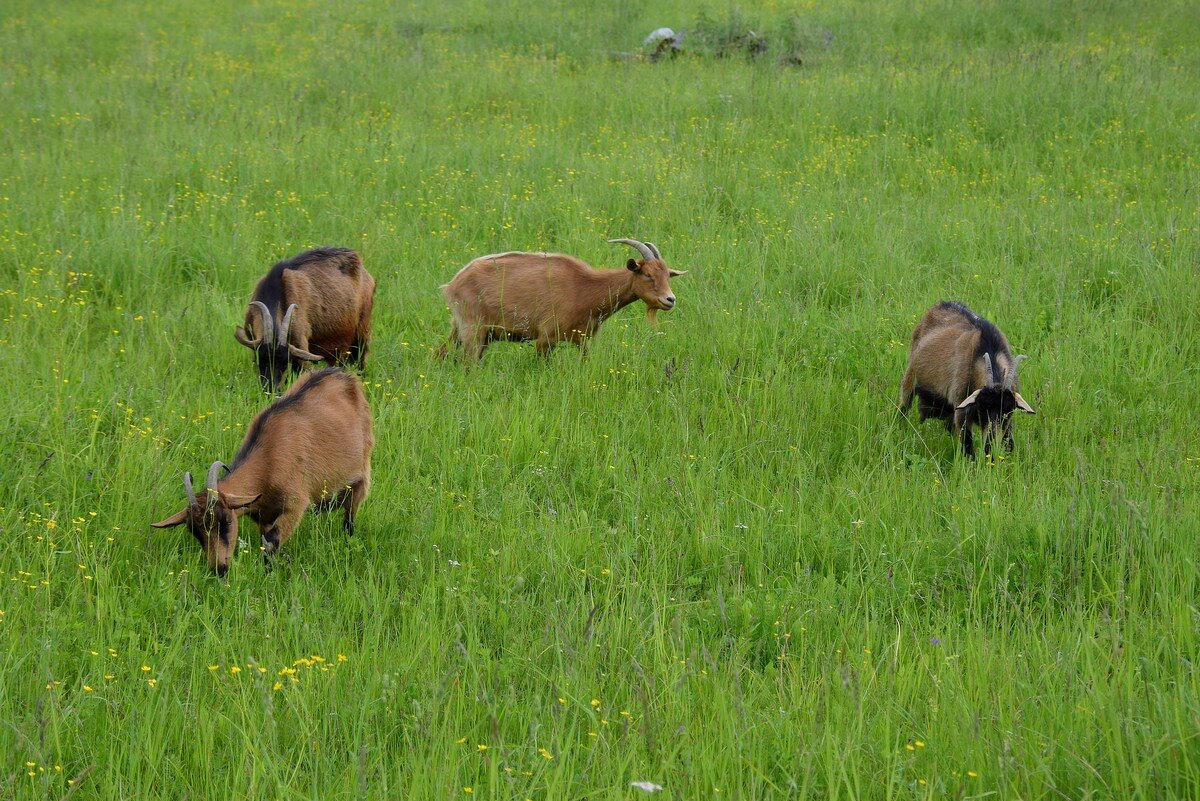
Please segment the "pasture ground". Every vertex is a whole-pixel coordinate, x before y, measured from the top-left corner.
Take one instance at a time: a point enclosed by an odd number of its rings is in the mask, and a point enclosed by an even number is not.
[[[47,3],[11,0],[0,6],[0,364],[5,380],[0,489],[0,797],[97,799],[640,798],[630,781],[655,781],[670,798],[1194,798],[1200,794],[1197,568],[1200,456],[1196,432],[1200,14],[1195,2],[748,2],[734,9],[679,2],[398,4],[382,2]],[[233,332],[255,278],[276,260],[321,243],[357,247],[379,282],[369,388],[377,437],[373,493],[349,542],[333,517],[309,517],[286,548],[291,560],[265,573],[252,524],[226,583],[209,576],[189,536],[147,528],[183,503],[182,473],[231,456],[263,396]],[[477,370],[434,360],[449,321],[438,287],[473,256],[512,248],[566,250],[602,266],[618,266],[631,252],[603,241],[621,235],[655,241],[676,269],[679,305],[654,332],[634,307],[604,325],[587,360],[567,348],[541,364],[528,346],[496,345]],[[999,324],[1024,354],[1023,391],[1039,415],[1018,420],[1013,457],[966,465],[942,429],[897,417],[894,406],[912,324],[940,298],[959,298]],[[658,25],[698,29],[692,55],[656,64],[620,57]],[[769,39],[755,61],[720,45],[748,27]]]

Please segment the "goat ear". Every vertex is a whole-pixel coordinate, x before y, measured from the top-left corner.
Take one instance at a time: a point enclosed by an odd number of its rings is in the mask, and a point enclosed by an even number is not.
[[[243,327],[239,326],[235,328],[235,339],[241,344],[249,348],[254,349],[255,345],[252,340],[248,337],[247,333]]]
[[[955,409],[962,410],[972,405],[977,401],[978,397],[983,390],[982,388],[975,391],[965,398]]]
[[[252,497],[246,496],[233,496],[219,491],[220,503],[230,509],[240,509],[251,505],[256,502],[262,497],[262,493],[257,494]]]
[[[151,526],[157,528],[167,528],[177,526],[185,522],[187,517],[187,507],[174,515],[161,521],[152,523]]]
[[[1036,414],[1035,410],[1031,407],[1019,393],[1013,392],[1014,399],[1018,409],[1030,414]]]
[[[627,261],[626,268],[633,272],[640,272],[640,266],[637,260],[631,258]]]
[[[670,277],[676,277],[685,275],[689,272],[685,270],[681,271],[669,268],[668,271]]]
[[[305,350],[299,348],[294,345],[289,344],[288,347],[290,355],[295,358],[309,362],[318,362],[322,360],[322,357]]]

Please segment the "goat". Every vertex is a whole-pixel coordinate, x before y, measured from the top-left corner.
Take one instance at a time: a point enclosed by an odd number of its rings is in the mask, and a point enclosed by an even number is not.
[[[324,361],[343,365],[353,363],[364,368],[370,341],[370,327],[375,281],[363,266],[358,252],[345,248],[326,248],[307,251],[274,265],[257,283],[242,326],[236,328],[234,334],[238,342],[254,351],[259,377],[265,389],[276,392],[288,367],[299,373],[308,362]]]
[[[509,252],[475,258],[441,288],[452,312],[452,327],[449,340],[437,354],[444,359],[452,346],[461,345],[469,356],[479,360],[492,340],[533,341],[539,355],[546,356],[559,341],[568,340],[586,350],[586,343],[607,317],[640,298],[646,305],[648,318],[655,323],[657,310],[671,310],[676,302],[667,279],[687,274],[667,267],[655,245],[625,238],[608,241],[632,246],[643,258],[628,260],[624,269],[596,270],[578,258],[559,253]]]
[[[913,331],[908,364],[901,383],[900,411],[907,414],[914,394],[918,397],[921,420],[935,418],[945,420],[948,431],[957,432],[965,455],[974,459],[973,425],[981,428],[986,453],[991,453],[994,439],[1001,431],[1006,449],[1012,451],[1013,445],[1011,414],[1018,409],[1032,415],[1035,411],[1018,392],[1017,367],[1026,355],[1013,356],[1007,339],[996,326],[958,301],[943,301],[929,309]]]
[[[258,414],[251,423],[231,466],[213,461],[208,473],[205,493],[198,498],[193,490],[191,473],[183,474],[188,503],[182,511],[151,525],[159,529],[186,524],[205,551],[210,569],[224,577],[238,538],[238,517],[248,515],[259,527],[268,560],[291,535],[309,505],[342,509],[345,532],[353,534],[355,517],[370,488],[370,454],[374,443],[371,414],[359,378],[333,366],[303,376],[281,397]]]

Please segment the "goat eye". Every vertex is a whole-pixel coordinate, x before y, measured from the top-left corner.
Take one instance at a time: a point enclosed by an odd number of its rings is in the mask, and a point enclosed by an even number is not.
[[[643,275],[642,277],[644,281],[649,282],[653,282],[653,277],[648,275]]]

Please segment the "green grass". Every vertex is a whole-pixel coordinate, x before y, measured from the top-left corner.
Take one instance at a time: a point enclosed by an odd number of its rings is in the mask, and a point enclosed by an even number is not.
[[[97,799],[356,798],[640,798],[630,781],[655,780],[670,798],[1195,798],[1200,792],[1197,380],[1200,10],[1191,2],[751,3],[700,9],[684,2],[391,4],[382,2],[14,3],[0,6],[0,364],[7,378],[0,465],[0,797]],[[264,396],[234,331],[255,280],[274,261],[320,243],[358,247],[379,284],[368,388],[377,433],[373,487],[352,540],[332,516],[306,517],[277,570],[264,572],[252,523],[226,583],[210,577],[190,536],[148,527],[183,504],[182,474],[231,457]],[[603,325],[587,359],[565,347],[543,364],[527,346],[496,345],[473,370],[434,359],[450,320],[437,287],[473,256],[505,249],[564,250],[606,267],[628,258],[611,236],[654,240],[676,269],[679,304],[655,333],[634,307]],[[1016,421],[1017,452],[997,463],[965,464],[940,426],[899,419],[894,407],[912,326],[931,303],[959,298],[1001,326],[1025,362],[1021,388],[1039,414]],[[745,23],[772,41],[761,59],[690,56],[655,64],[619,58],[657,25],[687,28],[701,18],[713,29]]]

